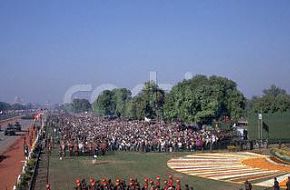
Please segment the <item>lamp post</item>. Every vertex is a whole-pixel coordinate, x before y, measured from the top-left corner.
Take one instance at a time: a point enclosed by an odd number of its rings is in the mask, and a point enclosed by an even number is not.
[[[260,139],[263,139],[263,126],[262,128],[263,124],[263,118],[262,113],[259,113],[258,116],[258,137],[260,137]]]

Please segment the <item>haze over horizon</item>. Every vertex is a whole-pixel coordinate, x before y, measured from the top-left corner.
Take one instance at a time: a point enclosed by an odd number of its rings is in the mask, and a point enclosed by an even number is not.
[[[158,83],[164,83],[175,84],[184,79],[185,73],[224,76],[236,82],[240,90],[249,98],[255,95],[261,95],[263,89],[267,88],[274,84],[290,92],[290,1],[285,0],[275,1],[266,0],[208,1],[175,1],[157,0],[135,1],[131,0],[113,1],[75,1],[63,0],[39,1],[1,0],[0,5],[0,66],[1,85],[0,101],[12,102],[16,96],[22,98],[25,102],[42,103],[62,103],[65,93],[71,86],[79,84],[91,84],[94,89],[100,85],[109,83],[117,86],[132,89],[137,85],[149,80],[149,71],[156,71],[158,75]]]

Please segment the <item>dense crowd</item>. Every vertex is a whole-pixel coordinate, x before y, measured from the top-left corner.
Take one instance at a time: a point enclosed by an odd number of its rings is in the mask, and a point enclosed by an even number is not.
[[[54,121],[55,133],[59,135],[60,155],[62,157],[68,153],[72,156],[73,155],[87,154],[97,156],[105,153],[106,150],[113,151],[120,150],[118,151],[161,152],[192,151],[209,148],[217,143],[229,138],[231,134],[217,129],[213,129],[209,130],[183,126],[179,123],[174,122],[170,123],[160,122],[132,121],[121,119],[107,119],[98,117],[91,115],[70,115],[67,114],[58,116]]]

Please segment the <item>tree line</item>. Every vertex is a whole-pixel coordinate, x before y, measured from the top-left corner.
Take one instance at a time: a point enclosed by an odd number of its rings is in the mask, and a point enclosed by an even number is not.
[[[25,110],[32,109],[34,106],[31,104],[27,104],[25,105],[17,103],[15,104],[11,104],[4,102],[0,102],[0,111],[13,110]]]
[[[273,85],[268,89],[263,90],[263,95],[260,97],[254,96],[249,102],[249,106],[251,111],[263,113],[267,113],[284,112],[288,111],[290,108],[290,95],[288,94],[287,94],[286,90],[280,88],[274,85]]]
[[[152,81],[146,82],[142,90],[137,95],[133,97],[131,91],[125,88],[121,88],[103,91],[91,105],[87,99],[76,99],[69,105],[71,110],[75,112],[92,111],[101,116],[117,117],[131,119],[136,119],[141,120],[145,118],[156,119],[160,119],[170,121],[180,121],[189,123],[204,124],[208,124],[215,120],[219,120],[226,117],[236,120],[244,116],[247,111],[267,113],[265,112],[284,112],[290,110],[290,97],[285,90],[279,88],[274,85],[263,91],[263,96],[259,97],[254,97],[248,101],[240,90],[239,91],[235,82],[227,78],[218,76],[212,76],[208,77],[203,75],[197,75],[188,80],[184,80],[175,85],[169,92],[165,92],[156,84]]]

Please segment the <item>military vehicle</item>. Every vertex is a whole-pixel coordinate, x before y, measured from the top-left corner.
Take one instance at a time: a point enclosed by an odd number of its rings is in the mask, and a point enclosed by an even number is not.
[[[16,131],[15,128],[14,128],[10,126],[9,126],[5,129],[4,134],[6,136],[12,136],[16,135]]]
[[[4,131],[4,135],[9,136],[13,136],[17,134],[15,133],[21,131],[21,124],[19,122],[15,122],[15,124],[13,125],[10,123],[8,123],[8,125],[6,129]]]
[[[21,131],[21,124],[19,122],[15,122],[14,127],[17,131]]]

